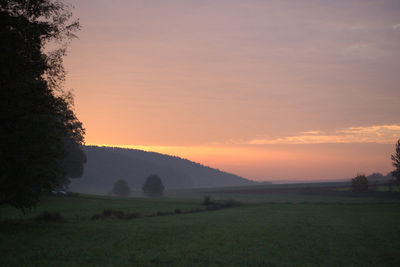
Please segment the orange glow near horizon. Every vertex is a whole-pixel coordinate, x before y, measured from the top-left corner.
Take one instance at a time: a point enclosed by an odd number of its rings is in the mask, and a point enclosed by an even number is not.
[[[301,179],[328,179],[353,177],[356,173],[388,172],[392,170],[390,156],[400,135],[400,89],[400,49],[400,3],[384,0],[333,1],[328,3],[303,0],[293,1],[211,1],[135,1],[65,0],[76,6],[72,13],[81,21],[82,29],[78,34],[79,39],[73,41],[65,59],[66,89],[74,88],[76,114],[86,129],[86,141],[91,144],[128,144],[118,146],[140,149],[178,156],[255,180]]]
[[[136,149],[164,154],[184,158],[198,163],[242,176],[249,179],[261,181],[275,181],[289,179],[307,180],[348,178],[360,172],[364,172],[368,174],[375,172],[380,172],[385,174],[391,171],[390,154],[392,149],[392,145],[371,144],[366,149],[364,144],[338,144],[322,145],[318,144],[304,145],[270,145],[266,147],[242,146],[152,146],[130,145],[86,144],[91,145]]]

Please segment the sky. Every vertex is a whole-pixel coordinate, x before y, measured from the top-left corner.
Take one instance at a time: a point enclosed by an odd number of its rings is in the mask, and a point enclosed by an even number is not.
[[[122,0],[68,0],[74,6],[73,15],[81,21],[82,29],[71,45],[64,63],[67,71],[66,89],[72,88],[75,96],[75,110],[86,129],[86,143],[130,147],[179,156],[254,180],[290,180],[337,179],[354,177],[357,173],[388,172],[392,170],[390,156],[400,135],[400,1],[373,0],[323,1],[201,0],[140,1]]]

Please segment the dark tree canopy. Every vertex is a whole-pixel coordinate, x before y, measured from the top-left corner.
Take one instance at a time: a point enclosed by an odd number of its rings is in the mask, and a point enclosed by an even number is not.
[[[142,187],[142,189],[145,194],[149,196],[161,196],[163,195],[164,187],[160,178],[158,175],[150,175],[146,180]]]
[[[41,194],[57,186],[65,180],[66,175],[71,177],[71,171],[66,167],[71,147],[82,145],[84,140],[84,129],[73,110],[72,94],[63,92],[62,87],[65,76],[62,59],[66,52],[66,48],[69,41],[74,36],[73,32],[79,29],[79,23],[75,21],[70,22],[71,14],[69,7],[59,1],[47,0],[0,0],[0,143],[0,204],[9,204],[21,209],[28,208],[36,204]],[[58,48],[51,52],[45,52],[45,45],[54,41]]]
[[[131,190],[129,186],[125,180],[117,180],[114,184],[112,191],[115,195],[123,197],[127,197],[131,194]]]
[[[396,179],[398,185],[399,184],[400,186],[400,139],[399,139],[396,145],[395,152],[396,153],[391,156],[393,166],[395,167],[395,170],[391,172],[392,176]]]
[[[352,190],[356,192],[363,192],[368,190],[369,185],[367,177],[364,175],[360,174],[353,178],[352,181]]]
[[[87,161],[86,156],[82,149],[82,146],[74,142],[70,141],[66,143],[66,151],[64,159],[62,163],[61,172],[58,179],[58,184],[57,188],[60,190],[69,190],[70,178],[78,178],[82,176],[84,169],[84,165]]]

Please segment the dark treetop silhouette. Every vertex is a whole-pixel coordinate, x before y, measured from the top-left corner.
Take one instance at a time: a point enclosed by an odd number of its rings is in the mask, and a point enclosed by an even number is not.
[[[115,182],[112,191],[112,193],[118,196],[125,197],[127,197],[131,194],[131,190],[129,186],[125,180],[120,179]]]
[[[393,165],[396,169],[393,171],[391,173],[394,178],[396,178],[397,184],[400,185],[400,139],[399,139],[396,145],[395,152],[396,153],[391,156]]]
[[[351,180],[352,184],[352,190],[356,192],[363,192],[368,190],[369,184],[368,179],[365,175],[361,174],[358,174],[356,177]]]
[[[0,152],[0,204],[10,204],[21,209],[28,208],[36,204],[41,194],[65,182],[67,176],[76,176],[76,171],[71,172],[70,164],[63,161],[69,153],[73,153],[70,149],[79,150],[84,138],[84,128],[73,112],[73,103],[71,94],[63,92],[62,87],[65,76],[62,58],[66,53],[66,47],[70,39],[74,37],[73,32],[79,29],[79,23],[75,21],[70,22],[71,14],[68,7],[60,1],[44,0],[0,0]],[[56,40],[62,47],[48,53],[44,52],[45,44]],[[85,157],[81,155],[78,165],[84,163]]]
[[[161,179],[158,175],[153,174],[148,177],[142,187],[143,192],[148,196],[154,196],[152,197],[162,196],[164,191],[164,186]]]

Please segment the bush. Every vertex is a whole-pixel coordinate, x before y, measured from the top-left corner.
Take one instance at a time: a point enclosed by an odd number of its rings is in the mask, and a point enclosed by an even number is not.
[[[160,178],[158,175],[150,175],[146,180],[142,187],[143,192],[148,196],[154,197],[161,196],[163,195],[164,187]]]
[[[202,205],[206,206],[206,210],[217,210],[231,207],[239,205],[239,202],[237,202],[231,199],[225,200],[214,200],[216,201],[211,200],[211,197],[207,195],[204,198]]]
[[[367,177],[361,173],[354,178],[352,180],[352,190],[355,192],[363,192],[367,191],[369,186]]]
[[[182,212],[182,210],[180,209],[175,209],[174,212],[176,214],[181,214]]]
[[[99,214],[94,214],[91,218],[91,220],[96,220],[109,218],[120,219],[132,219],[139,218],[142,216],[138,213],[124,213],[123,211],[113,210],[104,210],[103,213]]]
[[[214,204],[215,203],[211,200],[211,196],[207,195],[205,195],[203,200],[202,205],[207,206]]]
[[[125,180],[117,180],[114,185],[112,191],[115,195],[123,197],[127,197],[131,194],[131,190],[129,186]]]
[[[60,223],[64,221],[64,219],[59,212],[50,212],[46,211],[35,217],[36,221],[41,222],[53,222]]]

